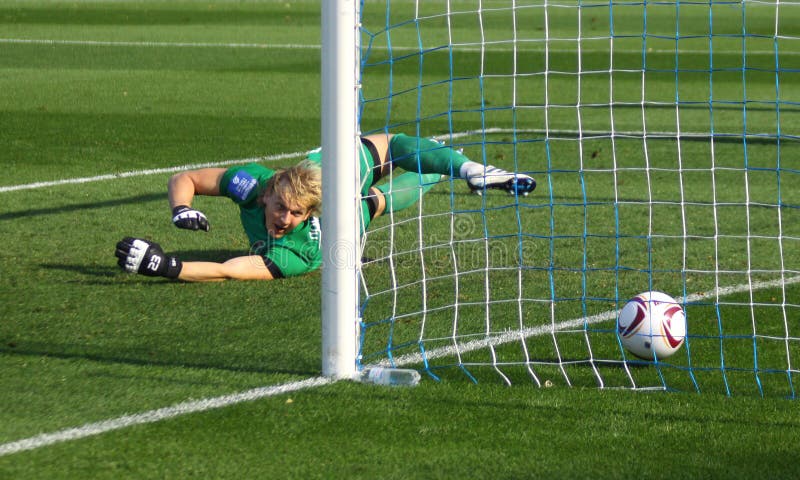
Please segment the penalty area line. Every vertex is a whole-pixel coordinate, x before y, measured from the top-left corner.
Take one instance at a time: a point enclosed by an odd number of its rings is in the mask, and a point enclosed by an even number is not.
[[[0,444],[0,457],[59,443],[88,437],[132,426],[153,423],[192,413],[197,413],[292,392],[326,385],[337,381],[326,377],[313,377],[305,380],[265,387],[261,387],[237,393],[204,399],[183,402],[167,407],[136,414],[127,415],[108,420],[86,424],[82,426],[39,435],[16,441]]]

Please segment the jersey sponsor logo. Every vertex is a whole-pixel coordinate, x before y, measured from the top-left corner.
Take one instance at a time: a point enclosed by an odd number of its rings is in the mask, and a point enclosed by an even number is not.
[[[257,184],[257,180],[244,171],[238,171],[230,181],[227,188],[230,195],[241,201],[245,201]]]

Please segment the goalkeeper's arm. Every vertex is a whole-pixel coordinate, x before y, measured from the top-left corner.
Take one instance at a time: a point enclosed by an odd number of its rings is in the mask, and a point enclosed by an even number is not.
[[[270,280],[274,278],[270,270],[266,267],[264,258],[257,255],[236,257],[222,263],[198,261],[190,262],[183,262],[176,257],[164,253],[159,244],[138,238],[127,237],[117,243],[115,254],[118,259],[118,265],[126,271],[147,276],[158,276],[192,282],[209,281],[217,281],[229,279],[244,280]]]
[[[178,278],[181,280],[193,282],[208,281],[218,281],[230,279],[239,280],[271,280],[274,278],[271,272],[265,265],[263,257],[256,255],[248,256],[235,257],[222,263],[208,262],[184,262],[181,272]]]
[[[173,175],[168,182],[168,194],[173,222],[178,228],[209,231],[209,223],[205,215],[201,212],[191,208],[192,203],[195,195],[205,195],[216,196],[220,195],[219,183],[226,170],[222,168],[208,168],[186,171]]]

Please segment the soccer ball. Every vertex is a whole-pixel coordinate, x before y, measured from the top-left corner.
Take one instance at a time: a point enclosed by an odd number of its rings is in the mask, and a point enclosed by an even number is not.
[[[683,310],[676,300],[668,295],[657,291],[648,291],[640,294],[631,299],[620,311],[617,322],[617,330],[623,345],[632,353],[638,357],[647,360],[664,359],[674,354],[684,342],[687,328],[685,314]]]

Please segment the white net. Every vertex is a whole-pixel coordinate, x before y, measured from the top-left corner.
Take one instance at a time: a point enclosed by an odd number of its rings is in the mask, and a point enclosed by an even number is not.
[[[781,2],[686,2],[476,1],[416,2],[394,1],[363,3],[361,132],[399,132],[438,139],[463,151],[474,161],[536,176],[539,188],[527,197],[492,192],[471,196],[464,181],[453,177],[430,190],[414,207],[376,219],[367,234],[362,271],[361,362],[412,365],[436,378],[468,378],[474,381],[554,383],[631,388],[655,388],[794,396],[800,349],[800,190],[800,106],[800,4]],[[627,351],[617,330],[617,313],[631,297],[654,289],[675,297],[685,312],[688,334],[682,347],[671,357],[642,361]]]

